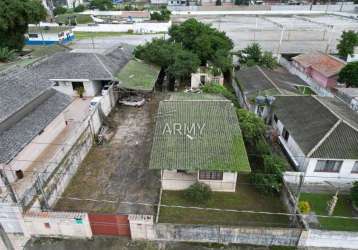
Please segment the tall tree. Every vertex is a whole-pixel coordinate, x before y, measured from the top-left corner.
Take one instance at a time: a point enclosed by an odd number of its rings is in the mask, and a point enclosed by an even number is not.
[[[113,5],[112,0],[91,0],[90,3],[91,8],[96,8],[100,10],[109,10],[113,8]]]
[[[340,72],[338,81],[339,81],[346,84],[348,88],[349,87],[353,87],[358,88],[358,62],[350,62],[352,63],[348,63]]]
[[[184,50],[180,48],[178,48],[175,53],[174,63],[169,66],[168,69],[168,73],[172,75],[177,79],[180,81],[184,81],[185,80],[190,79],[191,73],[196,72],[198,68],[200,65],[200,61],[197,55],[189,51]]]
[[[205,65],[208,61],[213,63],[218,56],[217,51],[221,49],[220,56],[230,57],[230,52],[233,47],[233,43],[231,39],[227,37],[225,33],[219,31],[211,26],[198,21],[195,19],[191,18],[179,25],[173,25],[169,31],[170,38],[173,42],[178,43],[185,49],[189,50],[193,53],[197,54],[201,61],[201,65]],[[221,65],[215,65],[224,70],[225,64],[223,69]]]
[[[351,31],[343,31],[340,41],[337,46],[337,48],[339,56],[340,56],[346,59],[348,55],[352,55],[354,51],[354,47],[357,46],[358,46],[358,33],[354,31],[350,30]]]
[[[47,13],[42,3],[38,0],[0,0],[0,47],[6,47],[10,49],[16,49],[20,50],[24,45],[24,34],[27,32],[29,23],[37,23],[42,20],[46,18]]]

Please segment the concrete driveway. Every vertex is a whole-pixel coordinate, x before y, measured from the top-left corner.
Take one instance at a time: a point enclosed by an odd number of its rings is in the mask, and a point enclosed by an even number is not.
[[[154,122],[154,117],[157,111],[159,101],[164,98],[164,94],[159,92],[152,96],[144,106],[139,108],[123,106],[117,107],[109,117],[108,122],[114,126],[115,133],[110,142],[103,145],[93,147],[83,162],[62,196],[66,197],[59,200],[55,207],[55,211],[79,211],[113,213],[135,213],[154,214],[156,210],[156,206],[132,204],[133,203],[143,203],[156,204],[158,200],[160,185],[160,176],[159,172],[148,169],[153,134]]]

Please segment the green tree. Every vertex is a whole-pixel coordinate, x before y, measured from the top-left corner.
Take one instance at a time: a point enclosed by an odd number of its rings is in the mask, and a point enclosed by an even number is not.
[[[247,47],[242,51],[247,54],[247,60],[251,60],[255,62],[255,63],[259,63],[261,61],[262,53],[261,46],[257,43],[253,43]]]
[[[4,48],[0,48],[0,62],[5,62],[13,60],[15,57],[15,50],[10,50],[6,47]]]
[[[265,132],[266,127],[264,121],[253,113],[245,109],[238,109],[237,112],[238,117],[243,136],[246,142],[253,144],[258,141],[262,138]]]
[[[216,94],[220,94],[227,98],[227,99],[231,100],[236,107],[239,107],[239,104],[236,97],[234,93],[230,92],[225,86],[218,84],[205,84],[202,89],[204,93]]]
[[[340,56],[346,59],[348,55],[352,55],[354,51],[354,47],[357,46],[358,46],[358,33],[354,31],[350,30],[351,31],[343,31],[340,41],[337,46],[337,48],[339,56]]]
[[[354,204],[354,205],[358,207],[358,181],[355,181],[353,184],[352,188],[350,189],[350,193],[351,199]]]
[[[220,54],[220,58],[225,57],[230,57],[230,52],[233,47],[233,43],[231,39],[227,37],[225,33],[217,30],[209,25],[200,22],[193,18],[191,18],[179,25],[174,25],[169,29],[170,40],[181,45],[183,49],[189,50],[194,53],[197,54],[201,61],[201,65],[206,65],[207,62],[219,63],[221,62],[218,58]],[[215,65],[223,70],[227,67],[226,63],[222,65]],[[216,51],[221,50],[220,53]]]
[[[350,63],[349,63],[340,71],[338,81],[342,83],[345,83],[347,87],[358,87],[358,62],[352,62]]]
[[[168,73],[172,75],[177,79],[180,81],[184,81],[185,80],[190,79],[191,73],[196,72],[198,68],[200,65],[200,61],[197,55],[189,51],[183,50],[179,48],[177,48],[175,52],[174,63],[169,66],[168,69]]]
[[[10,50],[15,49],[21,50],[24,45],[24,34],[27,32],[29,23],[37,23],[42,20],[46,17],[47,13],[41,2],[38,0],[0,0],[0,47],[4,48],[5,47],[9,48]]]
[[[76,11],[77,13],[80,12],[84,12],[82,11],[86,10],[86,6],[82,4],[80,4],[73,9],[75,13]]]
[[[62,6],[60,6],[56,7],[53,11],[53,15],[55,16],[59,15],[64,14],[67,12],[67,8],[66,8]]]
[[[113,8],[113,5],[112,0],[91,0],[90,5],[91,8],[96,8],[100,10],[109,10]]]
[[[167,21],[170,20],[171,13],[168,9],[164,8],[161,8],[160,11],[155,11],[150,14],[151,20],[163,21]]]

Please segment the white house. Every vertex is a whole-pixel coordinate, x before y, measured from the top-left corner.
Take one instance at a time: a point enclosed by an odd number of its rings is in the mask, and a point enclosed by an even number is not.
[[[214,74],[213,69],[208,67],[200,67],[196,73],[192,73],[191,76],[191,88],[196,89],[203,85],[210,83],[216,84],[223,85],[224,81],[223,75],[222,74],[220,70],[218,73],[219,74]]]
[[[51,24],[41,23],[43,24],[37,25],[30,24],[28,28],[28,32],[25,36],[25,43],[28,45],[44,45],[61,44],[65,44],[69,42],[74,40],[75,38],[74,34],[72,30],[72,27],[55,25]]]
[[[250,168],[234,105],[225,98],[220,96],[188,93],[173,94],[170,99],[165,101],[160,102],[158,113],[156,119],[156,125],[149,168],[161,170],[162,189],[167,190],[182,190],[197,182],[207,183],[213,191],[235,192],[238,172],[250,172]]]
[[[329,97],[307,96],[277,96],[272,107],[272,125],[275,130],[273,137],[278,139],[282,145],[299,172],[305,175],[305,183],[314,183],[323,184],[326,182],[344,184],[349,184],[358,179],[358,114],[353,111],[344,103],[338,99]],[[287,173],[288,181],[296,178],[289,178],[295,173]]]

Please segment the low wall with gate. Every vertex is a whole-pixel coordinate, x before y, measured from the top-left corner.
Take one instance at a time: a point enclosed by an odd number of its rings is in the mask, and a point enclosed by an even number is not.
[[[39,236],[54,237],[63,237],[86,238],[92,238],[92,232],[89,221],[88,215],[85,213],[54,212],[31,212],[25,214],[23,218],[26,230],[29,235],[39,237]]]

